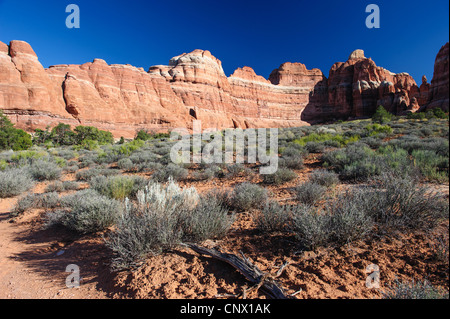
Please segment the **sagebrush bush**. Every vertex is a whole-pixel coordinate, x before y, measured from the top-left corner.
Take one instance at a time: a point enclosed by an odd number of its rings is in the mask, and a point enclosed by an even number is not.
[[[260,213],[254,213],[254,220],[256,224],[257,229],[266,232],[285,231],[290,220],[291,214],[291,207],[287,205],[288,206],[281,206],[278,202],[274,201],[269,201],[263,208]]]
[[[267,202],[268,197],[268,193],[266,189],[260,186],[246,182],[241,184],[240,184],[234,188],[231,197],[231,201],[233,208],[242,211],[246,211],[252,208],[256,208],[261,207]]]
[[[78,181],[88,181],[93,177],[101,175],[106,176],[119,175],[120,171],[114,169],[96,168],[89,168],[91,169],[82,170],[77,172],[75,176]]]
[[[305,248],[310,250],[314,250],[320,246],[326,245],[329,241],[329,237],[330,235],[328,227],[329,223],[330,215],[326,214],[319,214],[313,206],[307,205],[299,205],[292,208],[292,229],[300,245]]]
[[[442,216],[442,210],[449,204],[435,192],[432,192],[429,188],[419,185],[417,178],[406,176],[397,176],[391,173],[385,173],[373,181],[375,187],[371,188],[369,186],[365,191],[365,197],[368,202],[366,209],[368,214],[380,225],[390,228],[429,229],[435,227],[439,222]]]
[[[125,170],[126,171],[130,171],[135,169],[135,165],[130,158],[122,158],[117,162],[117,166],[121,169]]]
[[[234,221],[234,216],[228,214],[228,209],[223,205],[219,198],[207,195],[201,197],[199,202],[194,209],[184,216],[180,216],[184,219],[181,221],[183,232],[183,241],[200,242],[206,240],[206,239],[219,238],[223,237],[228,231]]]
[[[326,191],[326,187],[313,182],[308,181],[301,184],[295,188],[295,193],[297,200],[301,203],[311,205],[315,204],[324,198]]]
[[[119,201],[112,199],[100,194],[94,190],[86,189],[71,195],[66,196],[61,199],[61,205],[69,209],[65,211],[58,211],[50,214],[49,219],[54,223],[58,223],[63,225],[66,227],[82,234],[93,233],[104,230],[116,223],[121,211],[121,205]]]
[[[139,176],[134,176],[115,175],[111,176],[100,176],[92,177],[89,181],[91,188],[97,191],[101,194],[118,200],[122,200],[128,197],[136,197],[137,192],[142,189],[148,184],[148,180],[144,178]]]
[[[54,180],[60,178],[62,173],[62,169],[56,163],[47,161],[39,160],[38,160],[31,164],[29,169],[30,173],[35,180],[40,180],[38,181],[47,180]]]
[[[263,175],[263,183],[268,184],[280,185],[288,182],[293,180],[297,178],[297,174],[293,171],[289,169],[279,168],[278,169],[275,173],[271,174],[267,174]]]
[[[304,161],[302,157],[297,155],[283,155],[279,160],[279,167],[284,167],[290,169],[302,169],[304,166]]]
[[[314,183],[327,187],[330,187],[339,184],[339,179],[337,174],[331,171],[329,171],[325,169],[317,169],[319,170],[314,170],[309,177],[309,180]]]
[[[252,170],[248,168],[242,164],[238,163],[234,164],[230,164],[226,165],[226,169],[228,173],[226,175],[227,178],[233,178],[241,175],[244,176],[251,174]]]
[[[34,186],[34,181],[27,167],[23,168],[14,168],[8,169],[4,171],[0,171],[0,198],[12,197],[20,194],[28,190]]]
[[[342,245],[349,243],[356,240],[362,239],[372,231],[374,224],[371,218],[363,208],[366,205],[360,203],[366,203],[365,194],[358,191],[353,191],[340,194],[325,210],[327,214],[329,214],[328,228],[330,237],[329,242],[333,244]]]
[[[187,178],[188,174],[188,170],[175,164],[169,163],[168,165],[157,170],[152,174],[152,179],[157,182],[165,182],[169,180],[169,178],[171,178],[175,181],[179,181],[184,179]]]
[[[24,212],[29,209],[36,208],[55,208],[59,206],[60,202],[59,195],[55,192],[49,192],[51,193],[37,194],[29,194],[23,197],[18,201],[13,210],[10,214],[10,217],[16,217]]]
[[[231,225],[233,217],[228,215],[227,209],[217,199],[208,196],[200,197],[194,188],[182,189],[170,179],[165,186],[158,183],[149,184],[144,190],[138,192],[136,205],[126,200],[125,209],[119,220],[116,231],[112,232],[107,240],[107,246],[111,248],[115,255],[113,262],[113,269],[123,269],[137,266],[149,255],[155,255],[177,246],[183,241],[201,241],[208,238],[219,237],[224,235]]]
[[[407,281],[401,282],[396,279],[396,282],[382,292],[384,299],[449,299],[449,295],[447,291],[433,287],[430,282],[426,281]]]
[[[48,185],[45,190],[46,193],[51,192],[61,192],[73,190],[77,190],[80,188],[80,184],[78,182],[70,181],[57,181],[53,183]]]

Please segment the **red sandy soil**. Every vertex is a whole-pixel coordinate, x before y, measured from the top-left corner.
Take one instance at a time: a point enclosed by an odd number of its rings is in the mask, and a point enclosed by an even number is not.
[[[237,294],[250,285],[245,278],[229,265],[209,257],[199,255],[188,248],[182,248],[149,258],[142,267],[132,272],[110,273],[111,252],[104,246],[102,235],[80,236],[61,228],[46,229],[42,227],[45,211],[41,209],[35,209],[27,212],[12,222],[8,216],[19,197],[0,199],[0,298],[190,298],[218,298],[226,294]],[[329,248],[316,251],[298,251],[294,237],[283,233],[263,234],[256,230],[250,213],[240,213],[229,233],[223,240],[204,242],[207,247],[219,246],[223,251],[246,255],[263,271],[274,274],[285,261],[289,263],[282,275],[277,279],[288,294],[297,293],[294,298],[381,298],[381,289],[370,289],[366,287],[366,267],[371,264],[379,265],[382,289],[396,280],[428,280],[434,285],[448,290],[448,262],[437,260],[434,245],[436,236],[443,236],[448,246],[448,220],[431,233],[397,234],[354,243],[340,248]],[[291,188],[306,180],[310,172],[318,167],[317,160],[311,157],[305,162],[306,168],[296,171],[299,176],[296,180],[279,187],[269,186],[273,197],[283,203],[292,200]],[[201,193],[212,188],[228,188],[247,180],[260,183],[259,178],[250,176],[201,182],[179,183],[196,187]],[[64,271],[69,263],[79,266],[82,279],[80,288],[66,288],[65,281],[69,273]],[[31,193],[42,193],[48,182],[38,183]],[[448,185],[435,185],[438,189],[448,195]],[[266,298],[262,293],[256,292],[249,298]],[[63,180],[74,180],[74,175],[64,175]],[[339,188],[352,187],[342,184]]]

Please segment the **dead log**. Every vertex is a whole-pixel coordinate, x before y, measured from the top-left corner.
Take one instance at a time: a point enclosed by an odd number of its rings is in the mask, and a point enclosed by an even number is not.
[[[196,252],[203,255],[207,255],[227,263],[239,271],[247,280],[251,282],[254,286],[248,289],[244,289],[243,293],[239,295],[245,299],[248,292],[261,290],[264,293],[269,297],[273,299],[289,299],[289,296],[285,294],[280,285],[276,282],[275,278],[279,276],[287,265],[286,263],[282,266],[275,276],[262,271],[247,258],[242,253],[242,258],[230,253],[226,253],[222,252],[216,248],[210,249],[189,243],[187,246]]]

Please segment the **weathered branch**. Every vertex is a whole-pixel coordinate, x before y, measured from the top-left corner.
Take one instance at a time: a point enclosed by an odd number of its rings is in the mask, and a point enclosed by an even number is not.
[[[227,263],[239,271],[247,280],[251,282],[254,286],[243,291],[242,295],[245,300],[248,292],[261,290],[264,293],[271,298],[276,299],[287,299],[289,298],[274,278],[278,276],[272,276],[271,274],[262,272],[256,265],[252,264],[250,260],[242,254],[243,258],[241,258],[233,254],[222,252],[215,248],[210,249],[189,243],[187,246],[196,252],[203,255],[207,255]],[[277,274],[279,276],[288,264],[284,264],[280,269]]]

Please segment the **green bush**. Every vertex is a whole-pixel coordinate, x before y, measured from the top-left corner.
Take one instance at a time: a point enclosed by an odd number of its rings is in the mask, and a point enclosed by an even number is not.
[[[341,147],[351,143],[357,142],[361,137],[358,135],[345,136],[337,134],[327,133],[312,133],[308,135],[299,139],[293,141],[301,146],[305,146],[309,143],[319,143],[332,141],[336,143]]]
[[[89,182],[91,188],[97,191],[101,194],[117,200],[122,200],[128,197],[136,197],[137,192],[142,189],[148,184],[148,180],[142,177],[136,176],[128,176],[119,175],[115,176],[96,176],[90,179]]]
[[[383,124],[391,121],[393,117],[393,115],[389,112],[382,106],[380,104],[376,110],[376,111],[372,117],[372,121],[381,124]]]
[[[374,136],[383,133],[389,135],[393,133],[393,129],[388,125],[383,125],[376,123],[372,124],[370,124],[366,126],[366,129],[368,133],[368,136]]]
[[[25,150],[32,146],[32,140],[30,135],[24,131],[20,129],[16,129],[10,120],[5,116],[0,109],[0,151],[3,150],[11,149],[14,151]]]

